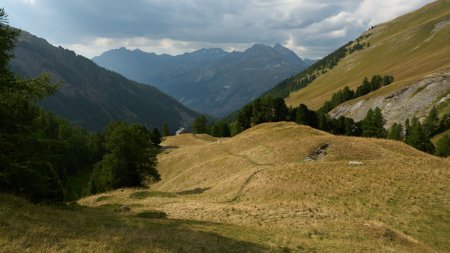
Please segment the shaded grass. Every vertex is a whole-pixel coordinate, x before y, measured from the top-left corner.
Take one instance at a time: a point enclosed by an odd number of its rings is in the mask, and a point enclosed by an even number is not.
[[[43,205],[34,205],[22,199],[0,193],[0,247],[2,252],[267,252],[273,250],[256,244],[222,236],[210,229],[218,230],[225,225],[181,220],[159,219],[145,219],[129,216],[122,216],[103,208],[91,208],[76,206],[56,208]]]
[[[180,191],[175,194],[182,195],[194,195],[201,194],[212,188],[213,187],[199,188],[199,187],[194,189],[188,190]]]
[[[167,217],[167,214],[165,212],[159,211],[146,211],[144,212],[143,212],[136,214],[136,217],[142,218],[159,219],[163,219]]]
[[[96,198],[96,202],[100,202],[110,200],[111,198],[111,196],[98,196],[100,197]]]
[[[131,193],[129,197],[135,199],[144,199],[152,197],[160,197],[169,198],[173,198],[177,196],[177,194],[168,192],[154,191],[138,191],[138,192]]]

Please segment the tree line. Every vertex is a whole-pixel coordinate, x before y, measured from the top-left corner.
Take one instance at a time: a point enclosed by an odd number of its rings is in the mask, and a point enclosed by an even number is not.
[[[385,76],[377,75],[373,75],[370,81],[366,76],[363,81],[361,85],[357,87],[356,91],[351,90],[347,85],[341,90],[333,94],[331,99],[325,102],[324,105],[318,110],[322,113],[327,113],[336,107],[344,102],[366,95],[373,91],[377,90],[384,86],[386,86],[394,82],[394,77],[390,75],[383,75]]]
[[[371,79],[365,78],[360,86],[354,92],[347,87],[342,90],[334,94],[331,100],[326,102],[325,105],[316,111],[309,109],[306,105],[302,104],[295,108],[288,108],[285,104],[283,98],[274,98],[270,96],[264,96],[257,99],[243,107],[235,116],[232,120],[228,122],[222,121],[209,124],[205,116],[198,117],[194,122],[193,127],[194,133],[208,133],[218,137],[224,137],[233,136],[255,125],[267,122],[290,121],[305,125],[337,135],[358,136],[365,137],[384,138],[402,141],[411,146],[422,151],[442,156],[446,156],[450,155],[450,137],[446,136],[437,142],[435,147],[430,139],[437,134],[450,129],[450,115],[445,115],[439,120],[437,109],[433,107],[425,119],[422,124],[416,117],[406,120],[404,124],[394,123],[388,131],[384,127],[386,122],[383,116],[380,108],[370,109],[363,120],[356,122],[351,118],[341,116],[337,118],[330,117],[327,113],[339,104],[345,101],[365,95],[384,86],[388,85],[394,81],[394,77],[387,75],[383,76],[379,75],[374,75]],[[226,129],[226,135],[216,129]]]

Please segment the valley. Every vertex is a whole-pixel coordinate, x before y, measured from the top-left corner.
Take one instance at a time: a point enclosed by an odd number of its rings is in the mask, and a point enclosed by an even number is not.
[[[24,20],[38,12],[40,25],[51,17],[59,21],[47,25],[44,30],[59,37],[47,40],[9,25],[8,13],[0,5],[0,252],[195,252],[402,252],[421,253],[450,252],[450,0],[402,2],[380,0],[376,3],[390,10],[375,10],[369,1],[300,3],[253,1],[244,4],[149,1],[130,1],[127,6],[86,1],[53,3],[42,1],[6,2],[12,13]],[[317,61],[299,58],[300,53],[327,56]],[[362,31],[359,37],[338,47],[334,45]],[[124,15],[107,16],[120,9]]]

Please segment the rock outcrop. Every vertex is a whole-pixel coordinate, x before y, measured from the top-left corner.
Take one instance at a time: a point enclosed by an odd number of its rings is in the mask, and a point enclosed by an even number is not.
[[[389,128],[394,123],[402,123],[407,119],[415,116],[420,119],[426,116],[433,106],[438,106],[444,103],[450,104],[450,69],[429,75],[407,87],[404,87],[389,94],[356,101],[352,103],[352,101],[340,105],[330,112],[330,116],[335,117],[344,116],[352,118],[357,121],[362,120],[365,116],[370,108],[380,108],[386,121],[385,127]]]

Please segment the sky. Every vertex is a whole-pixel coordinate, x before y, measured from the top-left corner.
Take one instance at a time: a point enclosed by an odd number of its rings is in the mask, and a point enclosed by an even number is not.
[[[0,4],[8,14],[9,24],[43,38],[54,45],[68,48],[83,56],[91,58],[113,48],[125,47],[131,49],[139,48],[143,51],[176,55],[204,48],[222,48],[228,51],[242,51],[256,43],[272,45],[279,43],[296,52],[300,57],[314,59],[321,58],[347,42],[354,39],[371,26],[388,21],[423,6],[433,0],[255,0],[3,0]]]

